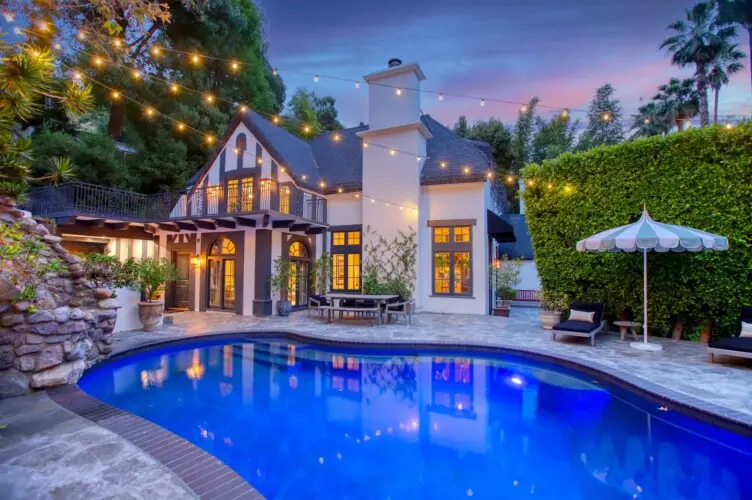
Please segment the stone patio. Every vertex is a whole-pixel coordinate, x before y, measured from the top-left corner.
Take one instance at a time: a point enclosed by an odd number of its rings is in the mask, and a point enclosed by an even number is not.
[[[294,312],[289,318],[272,317],[258,318],[219,312],[184,312],[172,314],[173,324],[155,332],[130,331],[117,334],[113,346],[113,354],[142,346],[180,338],[234,332],[287,332],[314,339],[355,342],[475,345],[489,347],[503,347],[538,354],[548,355],[589,366],[608,373],[636,386],[672,400],[731,419],[752,428],[752,360],[717,356],[716,363],[708,363],[706,346],[698,343],[658,338],[650,339],[664,346],[661,352],[645,352],[630,348],[628,340],[621,341],[618,333],[598,334],[595,346],[588,345],[586,339],[569,337],[553,343],[549,332],[541,328],[536,308],[514,308],[511,318],[471,315],[422,313],[415,315],[411,327],[404,323],[372,326],[368,321],[348,319],[334,321],[330,324],[312,311],[310,318],[305,311]]]

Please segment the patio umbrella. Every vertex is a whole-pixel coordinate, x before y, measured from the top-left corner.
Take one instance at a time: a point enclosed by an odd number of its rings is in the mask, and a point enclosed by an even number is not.
[[[643,342],[631,342],[631,347],[638,349],[656,351],[661,349],[661,345],[648,343],[647,336],[648,319],[647,264],[647,251],[666,252],[670,251],[679,252],[687,251],[696,252],[707,250],[728,250],[728,239],[711,233],[681,226],[660,223],[653,220],[645,209],[637,222],[604,231],[578,242],[576,246],[578,251],[596,251],[600,252],[611,251],[632,252],[639,251],[643,252],[644,280],[644,307]]]

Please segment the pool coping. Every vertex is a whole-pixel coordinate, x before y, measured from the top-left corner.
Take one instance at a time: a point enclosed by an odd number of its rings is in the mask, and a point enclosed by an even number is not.
[[[662,406],[673,407],[686,415],[748,437],[752,437],[752,415],[704,401],[657,384],[636,375],[590,361],[533,349],[479,342],[468,342],[438,339],[434,341],[351,339],[334,338],[319,334],[282,329],[266,329],[243,331],[221,331],[182,337],[167,337],[163,339],[150,339],[143,343],[116,353],[92,366],[89,370],[105,365],[131,355],[157,350],[169,346],[189,345],[207,341],[266,338],[283,336],[287,339],[333,346],[381,349],[393,347],[416,349],[467,349],[477,353],[516,354],[584,372],[636,393],[640,396]],[[153,457],[183,480],[200,499],[230,499],[256,500],[265,498],[253,486],[217,458],[195,445],[162,427],[138,416],[105,403],[85,393],[76,384],[48,390],[51,399],[65,408],[117,434]],[[225,489],[227,484],[233,487],[229,490]],[[227,481],[217,482],[224,477]]]

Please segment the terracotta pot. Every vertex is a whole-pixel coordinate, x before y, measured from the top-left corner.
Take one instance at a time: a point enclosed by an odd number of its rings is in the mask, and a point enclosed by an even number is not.
[[[152,302],[138,302],[138,308],[139,318],[143,325],[143,331],[154,331],[158,329],[160,325],[163,313],[163,309],[164,303],[162,302],[154,301]]]
[[[281,300],[277,302],[277,311],[279,316],[284,317],[289,316],[292,307],[290,302],[286,300]]]
[[[511,308],[507,307],[500,307],[497,306],[493,307],[493,312],[494,316],[503,317],[509,317],[510,315]]]
[[[539,313],[540,318],[542,325],[543,329],[551,330],[555,324],[559,323],[561,319],[562,311],[549,311],[541,309]]]

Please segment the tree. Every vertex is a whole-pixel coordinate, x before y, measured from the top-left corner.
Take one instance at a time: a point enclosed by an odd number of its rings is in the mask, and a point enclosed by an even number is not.
[[[452,131],[457,135],[464,138],[485,142],[491,146],[492,156],[496,165],[497,172],[501,175],[510,172],[513,163],[512,150],[512,134],[508,128],[499,120],[493,117],[486,121],[476,121],[469,127],[465,116],[460,116]]]
[[[535,126],[534,119],[539,98],[535,96],[527,104],[522,106],[518,114],[518,118],[514,128],[512,143],[512,154],[514,159],[512,167],[510,170],[514,173],[518,173],[526,163],[530,162],[532,155],[532,143]]]
[[[634,131],[633,138],[639,138],[665,134],[669,132],[673,126],[673,122],[665,113],[661,103],[652,100],[638,108],[639,115],[635,116],[632,128]]]
[[[468,125],[466,116],[462,115],[458,118],[458,122],[454,125],[453,130],[454,134],[463,138],[467,138],[468,130]]]
[[[588,125],[578,141],[577,149],[582,151],[603,145],[613,145],[622,142],[624,137],[621,126],[622,112],[620,101],[613,99],[614,89],[610,84],[606,84],[597,89],[594,97],[589,106],[587,118]]]
[[[303,88],[298,88],[291,98],[284,115],[285,119],[282,126],[289,132],[307,140],[312,138],[324,131],[335,131],[344,128],[337,118],[336,101],[332,96],[317,97],[315,93]]]
[[[721,22],[738,24],[744,27],[748,31],[749,45],[749,56],[752,58],[752,0],[717,0],[719,5]],[[750,63],[750,76],[752,82],[752,59]]]
[[[313,98],[313,104],[321,129],[327,131],[333,131],[340,130],[344,128],[343,124],[337,119],[338,113],[335,106],[336,101],[332,96],[317,97],[312,92]]]
[[[661,85],[658,89],[658,93],[653,98],[664,118],[675,125],[679,131],[683,131],[685,122],[696,116],[699,111],[699,105],[700,99],[695,80],[691,78],[680,80],[676,78],[671,78],[668,84]]]
[[[567,117],[559,115],[552,118],[548,121],[540,117],[536,117],[535,123],[536,129],[532,144],[532,163],[539,163],[547,159],[552,159],[566,152],[572,151],[575,141],[575,134],[579,121],[571,122]]]
[[[686,10],[686,22],[681,20],[672,23],[668,28],[674,31],[674,35],[664,40],[659,48],[667,50],[671,55],[673,64],[682,67],[694,64],[699,96],[699,110],[701,125],[706,127],[709,123],[709,109],[707,96],[708,80],[708,72],[711,66],[733,43],[737,36],[735,27],[721,22],[718,16],[718,10],[713,2],[700,1],[692,8]]]
[[[734,74],[740,72],[744,67],[741,61],[746,58],[746,54],[737,49],[737,44],[732,45],[728,45],[719,55],[711,65],[708,74],[708,82],[714,93],[714,113],[713,122],[717,124],[718,120],[719,92],[721,88],[729,83],[729,77]]]
[[[22,124],[40,114],[44,108],[45,101],[55,103],[62,108],[67,115],[74,116],[83,113],[92,107],[91,87],[55,78],[56,58],[48,48],[39,48],[26,45],[13,48],[0,41],[0,58],[3,62],[0,66],[0,195],[17,197],[23,193],[31,181],[43,179],[59,179],[71,173],[64,173],[53,164],[52,172],[46,167],[47,173],[36,179],[32,173],[33,156],[31,152],[31,140],[21,132]]]

